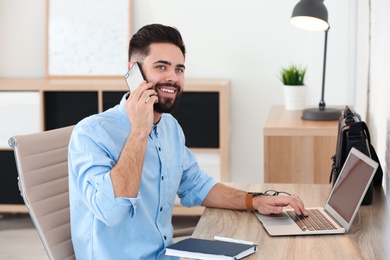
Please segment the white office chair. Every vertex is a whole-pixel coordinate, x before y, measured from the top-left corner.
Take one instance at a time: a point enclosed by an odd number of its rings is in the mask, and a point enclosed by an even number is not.
[[[32,134],[15,136],[9,139],[9,144],[14,150],[19,179],[19,187],[23,199],[47,253],[50,259],[64,259],[68,260],[75,259],[71,238],[70,225],[69,193],[68,188],[68,145],[73,126],[68,127]],[[189,228],[179,229],[174,231],[174,237],[179,240],[192,234],[194,227]]]
[[[70,231],[70,217],[68,183],[68,145],[73,126],[32,134],[15,136],[9,139],[9,144],[14,150],[15,158],[18,171],[19,186],[24,202],[28,209],[29,213],[47,253],[49,259],[75,259]]]

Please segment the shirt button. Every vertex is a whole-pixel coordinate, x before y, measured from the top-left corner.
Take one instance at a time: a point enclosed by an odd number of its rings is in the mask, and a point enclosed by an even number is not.
[[[164,176],[162,176],[162,180],[164,180]]]
[[[160,212],[161,212],[163,208],[161,206],[160,208]]]
[[[164,240],[168,239],[167,238],[164,234]]]
[[[161,147],[158,147],[158,150],[161,151]]]

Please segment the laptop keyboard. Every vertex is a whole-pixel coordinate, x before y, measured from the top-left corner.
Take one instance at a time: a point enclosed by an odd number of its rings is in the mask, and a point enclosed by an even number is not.
[[[287,213],[303,231],[310,230],[308,231],[325,230],[329,230],[336,229],[336,227],[324,216],[320,210],[316,209],[307,210],[309,211],[309,216],[305,217],[306,216],[298,216],[293,210],[289,211],[286,211]]]

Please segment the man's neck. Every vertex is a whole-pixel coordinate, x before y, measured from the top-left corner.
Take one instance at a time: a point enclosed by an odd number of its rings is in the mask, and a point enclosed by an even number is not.
[[[158,112],[154,111],[154,118],[153,123],[154,125],[158,124],[159,120],[160,121],[162,114]]]

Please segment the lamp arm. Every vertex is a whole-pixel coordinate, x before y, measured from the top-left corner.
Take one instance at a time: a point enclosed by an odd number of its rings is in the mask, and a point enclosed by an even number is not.
[[[323,67],[323,73],[322,84],[322,88],[321,99],[319,103],[319,109],[321,110],[325,110],[325,108],[326,104],[324,99],[325,85],[326,66],[327,51],[327,47],[328,31],[330,27],[328,27],[325,31],[325,37],[324,50]]]

